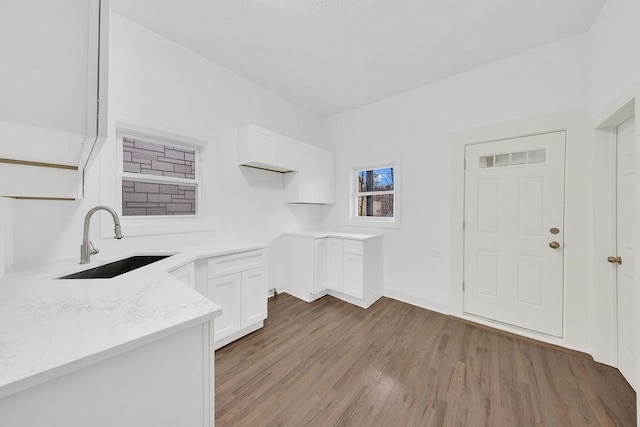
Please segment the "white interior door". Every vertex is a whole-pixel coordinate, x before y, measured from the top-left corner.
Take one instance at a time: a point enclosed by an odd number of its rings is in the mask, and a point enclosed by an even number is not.
[[[618,346],[618,367],[630,384],[635,387],[636,372],[635,359],[635,332],[636,326],[634,320],[635,312],[634,259],[634,246],[633,241],[635,195],[634,191],[634,119],[633,117],[618,127],[617,140],[617,256],[621,258],[621,263],[617,267]]]
[[[466,146],[465,155],[464,310],[469,314],[559,337],[563,334],[563,270],[565,131]]]

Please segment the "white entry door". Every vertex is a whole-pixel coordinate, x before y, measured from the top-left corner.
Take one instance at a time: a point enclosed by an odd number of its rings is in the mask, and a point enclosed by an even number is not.
[[[565,131],[466,146],[465,155],[464,312],[473,315],[558,337],[563,334],[563,271]]]
[[[635,363],[635,339],[636,327],[634,319],[635,314],[634,255],[633,233],[634,227],[634,204],[635,200],[634,185],[634,120],[633,117],[618,127],[617,144],[617,256],[621,258],[621,264],[617,266],[617,296],[618,318],[618,367],[630,384],[635,387],[636,368]]]

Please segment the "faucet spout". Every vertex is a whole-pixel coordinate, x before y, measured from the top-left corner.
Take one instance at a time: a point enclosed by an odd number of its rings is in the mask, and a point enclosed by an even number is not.
[[[116,239],[122,239],[123,237],[120,223],[118,215],[112,208],[105,206],[98,206],[89,210],[85,217],[83,235],[83,242],[81,246],[81,259],[80,264],[86,264],[90,262],[90,255],[93,253],[97,253],[97,249],[93,248],[89,238],[90,221],[93,214],[100,210],[104,210],[110,213],[114,222],[114,233]]]

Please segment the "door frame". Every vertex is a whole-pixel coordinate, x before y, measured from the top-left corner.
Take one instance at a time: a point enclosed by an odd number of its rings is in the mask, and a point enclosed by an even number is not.
[[[586,351],[588,344],[586,304],[588,300],[584,288],[588,275],[583,267],[584,259],[590,259],[590,243],[587,231],[588,218],[585,218],[585,212],[589,212],[587,196],[591,192],[584,184],[587,168],[587,164],[591,165],[589,145],[585,143],[588,135],[588,124],[586,107],[510,121],[503,123],[452,133],[448,136],[451,153],[450,177],[451,187],[450,212],[450,314],[456,317],[541,341],[580,351]],[[565,221],[563,337],[559,338],[464,314],[463,305],[464,296],[462,287],[464,267],[464,234],[462,226],[464,217],[464,160],[466,146],[480,143],[559,131],[566,131],[565,186]]]
[[[606,260],[605,253],[612,254],[616,251],[616,227],[617,217],[616,206],[617,202],[616,189],[617,172],[616,159],[617,127],[640,111],[640,82],[627,90],[613,103],[596,117],[591,123],[594,158],[593,158],[594,220],[594,231],[592,272],[593,278],[589,304],[589,311],[594,314],[590,317],[590,353],[596,361],[613,366],[618,366],[617,284],[616,271]],[[637,217],[640,212],[640,200],[636,197],[633,216]],[[636,130],[634,145],[640,154],[640,135]],[[640,254],[636,253],[633,261],[636,272],[640,266]],[[633,236],[634,242],[640,242],[640,231],[637,226]],[[634,167],[640,171],[640,156],[634,156]],[[636,336],[636,355],[640,347],[640,329]],[[640,188],[640,177],[636,176],[634,181],[636,189]],[[636,305],[640,308],[640,291],[637,296]],[[640,315],[636,314],[636,325],[640,319]],[[640,374],[640,367],[635,378]]]
[[[547,288],[542,294],[550,293],[543,300],[555,308],[549,311],[550,305],[545,305],[544,315],[536,310],[527,313],[531,316],[540,316],[536,327],[532,322],[526,327],[519,322],[518,315],[520,309],[513,313],[514,317],[509,320],[495,312],[506,305],[514,309],[519,303],[515,300],[511,304],[496,295],[500,302],[492,308],[492,301],[481,302],[476,299],[472,301],[466,295],[475,298],[484,299],[480,294],[479,283],[467,274],[473,275],[473,266],[467,273],[467,266],[475,263],[467,256],[474,254],[480,249],[491,250],[486,247],[481,248],[468,240],[473,237],[467,233],[466,229],[474,229],[478,234],[479,224],[474,225],[467,222],[463,228],[464,238],[463,279],[465,286],[463,297],[463,309],[465,316],[485,318],[490,321],[502,323],[531,332],[562,338],[563,334],[564,302],[564,260],[565,200],[566,148],[567,132],[557,131],[484,142],[465,146],[465,174],[464,217],[473,223],[477,223],[478,208],[470,205],[478,201],[475,185],[485,180],[502,182],[498,187],[502,191],[503,180],[513,181],[515,175],[544,177],[546,190],[541,203],[549,209],[547,195],[555,199],[553,219],[544,214],[543,219],[546,227],[555,226],[563,230],[559,236],[552,236],[546,228],[539,231],[543,234],[529,239],[540,239],[536,248],[545,257],[544,270],[551,273],[551,281],[542,280],[552,286],[556,278],[560,280],[560,287]],[[477,169],[477,157],[472,159],[468,156],[481,156],[492,153],[515,152],[541,148],[545,146],[546,158],[552,160],[537,164],[529,164],[523,169],[497,168]],[[550,240],[560,240],[560,249],[551,251],[548,246]],[[513,251],[505,252],[500,248],[499,257],[513,255]],[[528,238],[518,235],[515,229],[512,241]],[[541,326],[548,320],[554,318],[553,325]],[[514,193],[510,199],[518,200]],[[521,306],[522,311],[527,311],[527,307]],[[503,274],[502,265],[497,267]],[[541,170],[547,170],[546,175],[542,174]],[[559,209],[560,217],[555,216]],[[550,330],[559,328],[555,333]],[[557,264],[559,255],[561,264]],[[501,201],[504,195],[498,197]],[[475,309],[469,309],[472,304]],[[501,235],[500,240],[505,237]]]

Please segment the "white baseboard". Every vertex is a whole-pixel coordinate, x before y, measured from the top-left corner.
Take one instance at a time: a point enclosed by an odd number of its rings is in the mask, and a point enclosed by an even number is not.
[[[327,294],[363,308],[368,308],[382,296],[388,297],[400,301],[426,309],[448,315],[450,314],[449,303],[446,301],[435,299],[426,298],[422,296],[392,288],[385,288],[381,291],[377,292],[373,295],[365,300],[348,296],[342,293],[331,290],[325,290],[317,294],[302,295],[298,295],[286,289],[278,289],[277,293],[285,293],[307,302],[311,302]]]
[[[448,315],[450,314],[449,302],[437,299],[428,298],[408,292],[392,288],[384,288],[383,295],[387,297],[413,305],[433,311]]]
[[[262,328],[264,325],[264,321],[260,321],[243,329],[214,342],[213,345],[213,350],[216,350],[236,340],[257,330]]]

